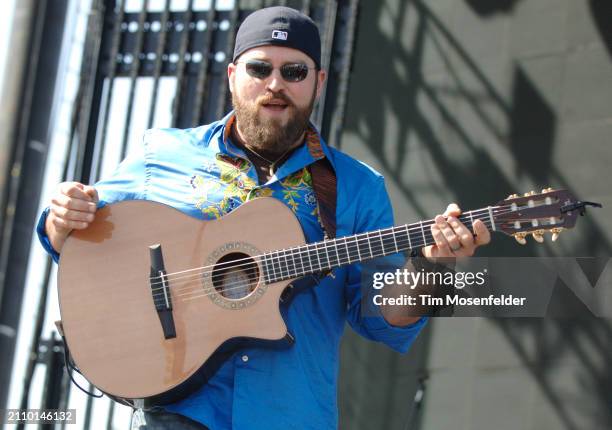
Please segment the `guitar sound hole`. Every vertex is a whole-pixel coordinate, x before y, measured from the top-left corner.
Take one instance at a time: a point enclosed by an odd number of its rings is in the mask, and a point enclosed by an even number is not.
[[[254,291],[257,285],[259,274],[258,266],[253,258],[247,254],[235,252],[225,255],[216,263],[212,275],[213,284],[216,290],[226,298],[236,300],[247,296]]]

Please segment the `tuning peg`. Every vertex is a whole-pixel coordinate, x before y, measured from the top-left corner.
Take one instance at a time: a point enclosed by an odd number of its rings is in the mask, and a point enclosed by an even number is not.
[[[552,192],[553,190],[553,188],[545,188],[544,190],[543,188],[541,192],[544,193]]]
[[[535,191],[534,192],[533,190],[529,192],[524,194],[525,197],[534,195],[536,194]]]
[[[527,243],[526,238],[526,233],[515,233],[514,235],[515,239],[519,244],[524,245]]]
[[[552,240],[553,242],[557,240],[558,239],[560,234],[563,229],[561,228],[555,228],[551,229],[552,236]]]
[[[535,240],[539,243],[543,243],[544,242],[544,238],[543,236],[544,230],[539,230],[532,232],[533,239]]]
[[[510,195],[509,195],[507,199],[512,199],[520,197],[517,195],[519,194],[512,194]]]

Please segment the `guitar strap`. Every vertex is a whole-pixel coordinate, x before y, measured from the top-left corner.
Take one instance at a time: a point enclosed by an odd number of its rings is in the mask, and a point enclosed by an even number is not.
[[[310,154],[318,160],[308,166],[311,175],[313,188],[317,202],[321,222],[327,239],[332,239],[336,237],[336,218],[337,196],[337,178],[333,168],[329,160],[325,156],[322,150],[318,134],[312,128],[307,131],[306,137],[306,141]]]

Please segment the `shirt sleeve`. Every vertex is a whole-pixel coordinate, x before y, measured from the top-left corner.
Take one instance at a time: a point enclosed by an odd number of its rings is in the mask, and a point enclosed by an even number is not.
[[[352,328],[358,333],[368,339],[381,342],[401,353],[407,352],[410,346],[427,321],[427,317],[423,317],[415,323],[404,327],[396,327],[389,324],[382,315],[379,308],[373,305],[364,309],[364,296],[369,297],[373,288],[370,282],[362,284],[363,263],[357,263],[348,267],[348,281],[345,288],[345,293],[348,306],[347,319]],[[385,187],[383,178],[379,177],[376,181],[374,187],[369,190],[367,197],[362,199],[356,233],[366,232],[394,226],[393,212],[389,197]],[[403,261],[403,256],[397,254],[389,257],[385,257],[386,263],[397,266],[398,261]]]
[[[36,232],[39,240],[45,251],[51,256],[53,260],[57,263],[59,262],[59,255],[52,246],[50,242],[49,238],[46,232],[45,225],[46,221],[50,208],[48,207],[43,210],[40,216],[36,228]]]
[[[99,199],[98,208],[102,207],[106,205],[126,200],[139,200],[146,199],[148,180],[147,162],[144,150],[147,144],[147,139],[150,133],[146,132],[143,144],[125,158],[111,175],[96,183],[94,186],[98,193]]]
[[[93,187],[97,190],[99,198],[98,208],[105,206],[107,204],[125,200],[134,200],[146,198],[147,173],[143,146],[126,157],[109,177],[96,183]],[[40,216],[37,224],[36,231],[39,241],[45,250],[53,259],[58,264],[61,255],[55,251],[51,244],[45,228],[46,221],[50,208],[48,207],[43,210]]]

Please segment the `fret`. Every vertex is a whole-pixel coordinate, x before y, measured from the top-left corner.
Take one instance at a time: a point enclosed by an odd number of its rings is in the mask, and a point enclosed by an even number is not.
[[[271,254],[268,254],[268,265],[271,269],[271,274],[270,278],[271,282],[275,282],[276,280],[276,273],[274,265],[274,261]]]
[[[397,247],[395,238],[395,234],[392,228],[386,228],[384,235],[380,236],[382,237],[384,236],[383,241],[384,248],[383,251],[383,255],[388,255],[398,251],[394,251]]]
[[[336,251],[338,258],[338,265],[342,265],[346,263],[344,261],[343,263],[343,259],[345,258],[346,249],[346,245],[343,250],[343,248],[341,248],[341,240],[345,242],[346,241],[346,237],[343,237],[335,239],[336,245]],[[347,261],[348,259],[348,255],[346,255]]]
[[[332,266],[332,265],[329,253],[329,247],[327,242],[323,242],[322,245],[325,251],[325,254],[321,254],[325,257],[326,257],[325,267],[327,268],[331,268]]]
[[[398,253],[399,251],[397,243],[395,229],[393,228],[392,227],[391,232],[393,239],[395,248],[395,252]]]
[[[401,244],[402,242],[402,238],[400,230],[398,227],[392,227],[391,230],[391,234],[393,235],[394,245],[397,253],[401,252],[403,249]]]
[[[351,264],[350,253],[347,242],[347,238],[348,237],[344,236],[344,243],[347,255],[347,260],[348,264]]]
[[[338,249],[338,239],[334,239],[334,246],[336,254],[337,260],[337,265],[339,266],[341,265],[341,261]]]
[[[319,271],[322,270],[323,267],[321,263],[319,252],[317,248],[317,244],[316,243],[314,244],[315,250],[315,251],[317,258],[319,266]]]
[[[473,211],[469,211],[469,213],[468,211],[471,223],[472,229],[473,227],[474,220],[473,217]]]
[[[268,276],[270,282],[272,278],[273,278],[274,274],[273,266],[271,266],[271,262],[269,258],[269,254],[264,254],[264,260],[266,265],[266,269]]]
[[[292,277],[296,277],[298,272],[298,266],[296,258],[297,257],[295,253],[295,248],[292,248],[288,250],[288,255],[290,256],[291,260],[292,267],[293,269],[293,273]]]
[[[285,254],[287,265],[287,273],[288,277],[294,277],[294,275],[292,275],[292,268],[294,273],[295,271],[295,262],[294,257],[292,252],[289,248],[288,250],[285,250]]]
[[[423,223],[424,222],[420,221],[421,233],[422,233],[423,241],[424,241],[423,246],[427,245],[427,240],[425,234]]]
[[[367,233],[362,233],[360,234],[359,235],[360,239],[359,237],[357,244],[358,253],[360,257],[360,261],[364,259],[368,259],[369,246],[369,242],[367,238]]]
[[[378,231],[379,235],[379,239],[381,243],[381,250],[383,256],[386,252],[386,250],[384,242],[382,235],[382,230],[379,229]]]
[[[284,269],[283,278],[287,278],[291,277],[290,274],[290,268],[287,251],[284,249],[280,252],[282,252],[282,256],[284,261]]]
[[[297,261],[298,256],[296,252],[296,248],[292,248],[290,249],[290,253],[293,269],[293,277],[297,277],[299,270],[298,271],[299,266],[298,259]]]
[[[361,255],[358,234],[355,238],[355,240],[357,251],[358,257],[358,261],[362,261],[362,259]]]
[[[269,284],[269,271],[266,254],[262,255],[261,262],[263,269],[264,284]]]
[[[287,258],[288,257],[286,252],[283,248],[283,250],[281,250],[283,259],[284,259],[284,272],[286,273],[281,272],[281,273],[283,276],[283,278],[287,278],[290,277],[289,270],[289,262]]]
[[[337,252],[335,242],[332,240],[327,240],[326,242],[325,240],[325,245],[328,252],[327,252],[329,267],[331,268],[337,266],[338,264]]]
[[[305,268],[302,253],[301,247],[298,247],[297,249],[300,260],[301,270],[301,274],[305,273]]]
[[[408,239],[409,249],[413,250],[411,249],[413,248],[412,246],[410,234],[408,226],[408,224],[405,224],[405,228]]]
[[[328,249],[328,247],[327,242],[324,242],[323,245],[325,249],[325,251],[327,258],[327,265],[330,267],[332,267],[330,260]]]
[[[309,264],[309,272],[313,273],[314,272],[315,272],[312,262],[310,254],[310,245],[307,245],[306,248]]]
[[[367,233],[366,234],[366,238],[368,245],[370,254],[370,258],[373,258],[374,256],[372,249],[370,240],[369,236],[369,232]]]
[[[275,278],[278,279],[282,279],[282,270],[280,260],[279,252],[275,251],[272,255],[275,274]],[[273,255],[276,254],[276,256]]]
[[[492,207],[490,206],[488,206],[489,217],[490,219],[491,225],[491,229],[492,231],[496,231],[496,228],[494,220],[492,211]]]
[[[287,256],[291,258],[291,262],[293,269],[293,276],[289,270],[289,276],[294,277],[298,276],[297,275],[297,266],[295,258],[294,250],[293,249],[289,249],[287,252]],[[289,265],[288,268],[289,269],[290,269]]]

